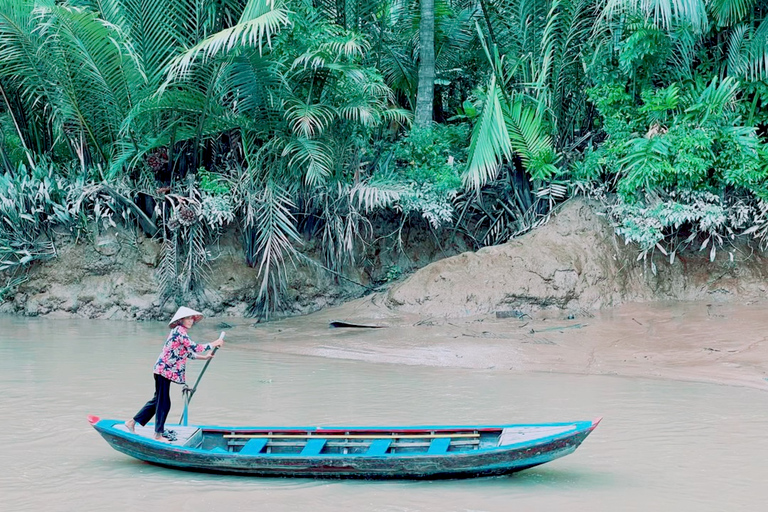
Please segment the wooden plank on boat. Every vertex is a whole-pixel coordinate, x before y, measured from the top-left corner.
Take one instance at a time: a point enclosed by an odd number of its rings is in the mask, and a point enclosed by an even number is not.
[[[380,441],[384,443],[388,443],[392,449],[397,448],[404,448],[427,447],[432,443],[428,440],[423,442],[419,441],[403,441],[399,442],[395,440],[382,439],[367,441],[348,441],[342,440],[340,441],[328,440],[325,446],[337,448],[364,448]],[[302,447],[306,445],[306,441],[274,440],[276,441],[269,440],[266,447]],[[465,446],[470,447],[480,445],[479,439],[472,439],[470,440],[452,440],[451,445],[457,447]],[[234,447],[243,446],[247,443],[230,440],[228,446]]]
[[[249,439],[243,446],[239,453],[245,455],[255,455],[260,453],[264,449],[268,442],[268,439]]]
[[[222,438],[229,439],[257,439],[261,438],[276,439],[306,439],[315,438],[320,436],[324,439],[424,439],[447,438],[476,438],[480,437],[480,433],[460,433],[458,434],[375,434],[369,435],[361,434],[339,435],[309,434],[225,434]]]
[[[368,450],[366,452],[366,456],[377,456],[386,454],[392,444],[392,440],[386,439],[377,439],[370,443]]]
[[[499,437],[498,446],[502,446],[521,442],[537,438],[543,438],[573,430],[577,425],[566,425],[564,426],[542,427],[527,427],[505,428]]]
[[[428,449],[427,453],[431,455],[440,454],[446,453],[451,443],[451,439],[442,438],[438,438],[432,440]]]
[[[189,447],[197,447],[201,445],[203,441],[203,430],[198,428],[189,438],[185,444],[184,442],[184,446]]]
[[[325,446],[327,441],[326,439],[318,438],[308,440],[301,452],[300,455],[305,456],[314,456],[319,454]]]
[[[168,430],[173,430],[176,434],[177,438],[173,441],[168,441],[168,444],[176,446],[184,446],[188,444],[194,444],[194,442],[201,435],[199,427],[187,426],[179,426],[173,425]],[[154,425],[142,426],[138,424],[135,427],[135,433],[140,436],[151,439],[154,439]],[[129,432],[127,428],[124,424],[117,424],[114,428],[125,432]]]

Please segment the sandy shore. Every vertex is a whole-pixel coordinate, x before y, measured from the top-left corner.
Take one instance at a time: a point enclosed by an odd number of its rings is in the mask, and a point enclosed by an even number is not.
[[[597,312],[592,316],[542,319],[481,317],[456,320],[422,318],[394,314],[368,298],[307,316],[263,324],[237,323],[230,329],[232,342],[243,348],[273,352],[397,364],[457,367],[520,372],[548,372],[654,378],[706,382],[768,389],[768,346],[766,330],[766,303],[727,304],[723,303],[661,303],[631,304]],[[378,328],[328,328],[334,319],[382,327]]]

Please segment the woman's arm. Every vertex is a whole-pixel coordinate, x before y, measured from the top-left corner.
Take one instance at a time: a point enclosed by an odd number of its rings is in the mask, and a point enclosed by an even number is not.
[[[198,344],[191,341],[187,335],[186,338],[185,343],[190,351],[190,358],[202,359],[204,358],[195,354],[205,352],[214,348],[222,346],[224,342],[222,338],[220,338],[211,343],[205,344]]]

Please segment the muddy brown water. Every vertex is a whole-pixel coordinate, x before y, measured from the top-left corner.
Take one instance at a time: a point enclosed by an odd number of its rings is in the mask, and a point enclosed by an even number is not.
[[[261,339],[246,328],[233,329],[228,343],[212,362],[192,403],[191,422],[222,424],[352,424],[363,425],[569,421],[604,416],[603,422],[576,452],[560,460],[507,477],[425,482],[393,481],[335,481],[259,478],[198,474],[162,468],[136,461],[111,449],[85,420],[88,414],[119,418],[131,416],[152,393],[151,367],[167,329],[156,323],[0,318],[0,511],[304,511],[553,511],[557,510],[626,511],[765,511],[768,489],[768,393],[755,388],[666,380],[489,369],[374,363],[280,352],[274,339]],[[332,333],[318,320],[308,317],[282,322],[268,332],[285,332],[309,345],[327,345],[336,337],[347,340],[372,334]],[[380,344],[412,347],[399,330],[376,332]],[[199,341],[215,337],[215,320],[191,333]],[[601,323],[615,336],[615,316],[588,320],[598,334]],[[171,421],[177,421],[181,402],[179,387],[174,388]],[[192,362],[188,378],[192,383],[203,363]],[[433,336],[445,335],[446,327],[433,326]]]

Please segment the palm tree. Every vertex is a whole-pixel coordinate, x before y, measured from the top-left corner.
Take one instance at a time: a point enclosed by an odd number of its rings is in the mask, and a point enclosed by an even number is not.
[[[134,110],[151,100],[164,80],[167,64],[183,49],[221,28],[242,6],[239,1],[158,0],[149,3],[136,0],[73,0],[60,4],[37,3],[32,0],[4,0],[0,5],[0,59],[3,63],[0,75],[13,97],[18,97],[27,117],[34,118],[39,125],[52,127],[54,140],[65,140],[73,155],[86,164],[94,163],[111,169],[113,175],[121,172],[125,164],[133,157],[133,163],[155,145],[148,133],[163,133],[163,120],[148,122],[151,129],[147,134],[125,129],[126,121],[135,117]],[[38,128],[26,122],[28,139]],[[37,147],[40,152],[52,149]]]
[[[281,0],[160,0],[147,4],[139,0],[77,0],[36,8],[34,0],[1,0],[0,17],[0,81],[9,106],[20,100],[26,119],[42,119],[68,146],[84,167],[101,169],[113,177],[144,174],[152,157],[162,150],[172,179],[179,171],[194,170],[204,162],[207,147],[225,145],[236,157],[229,171],[236,183],[233,191],[242,199],[247,259],[259,268],[264,280],[257,297],[268,309],[274,307],[286,282],[285,263],[298,242],[299,218],[317,217],[334,226],[334,219],[324,210],[326,189],[360,211],[382,201],[380,194],[364,195],[346,185],[358,172],[368,138],[375,127],[393,122],[408,123],[408,113],[391,107],[395,97],[375,70],[360,65],[370,46],[360,35],[324,21],[309,2],[295,1],[290,8]],[[326,231],[344,243],[330,243],[329,259],[341,261],[354,247],[354,228]],[[197,250],[189,250],[186,277],[190,280]],[[22,122],[17,125],[26,142],[32,138]],[[200,241],[190,230],[190,247]]]
[[[415,126],[423,128],[431,125],[433,118],[434,84],[435,78],[435,9],[434,0],[420,0],[419,43],[418,86],[417,90],[415,116]]]
[[[405,112],[392,108],[393,94],[376,71],[360,65],[370,46],[359,35],[323,20],[314,8],[304,3],[294,4],[291,12],[280,2],[250,2],[238,24],[208,37],[179,56],[170,64],[166,82],[154,103],[146,108],[159,109],[182,120],[184,113],[178,112],[179,97],[205,98],[212,115],[202,131],[203,137],[214,136],[224,130],[236,130],[240,135],[245,166],[238,177],[238,192],[243,199],[246,259],[261,271],[262,283],[256,299],[262,313],[275,308],[287,283],[286,262],[297,255],[295,247],[299,242],[300,219],[319,219],[311,224],[321,228],[327,241],[326,264],[336,270],[353,252],[359,218],[354,209],[382,203],[381,196],[369,196],[367,203],[354,202],[355,190],[347,184],[353,176],[357,178],[364,146],[374,127],[394,121],[404,124],[409,119]],[[340,209],[330,206],[340,201],[348,206]],[[200,109],[191,109],[199,117]]]

